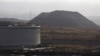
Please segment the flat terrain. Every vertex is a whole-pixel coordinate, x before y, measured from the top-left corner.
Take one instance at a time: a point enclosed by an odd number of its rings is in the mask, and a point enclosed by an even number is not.
[[[58,48],[62,50],[62,49],[65,50],[69,50],[67,51],[72,50],[84,50],[99,49],[100,48],[100,44],[99,46],[100,42],[100,29],[90,29],[86,28],[88,29],[80,28],[72,28],[58,27],[50,27],[44,26],[46,27],[41,27],[41,38],[42,44],[43,44],[54,47]]]

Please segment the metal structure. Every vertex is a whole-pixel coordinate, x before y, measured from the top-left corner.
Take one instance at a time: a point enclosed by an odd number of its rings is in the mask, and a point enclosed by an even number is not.
[[[34,25],[28,26],[19,26],[9,25],[7,26],[3,26],[5,27],[0,26],[0,50],[3,49],[19,49],[25,47],[32,47],[40,44],[40,26],[32,26]]]

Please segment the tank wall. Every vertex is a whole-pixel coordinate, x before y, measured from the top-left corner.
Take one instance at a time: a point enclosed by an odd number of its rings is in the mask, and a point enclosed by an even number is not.
[[[40,44],[40,29],[34,28],[24,28],[26,29],[22,28],[5,28],[3,29],[4,28],[0,29],[0,46],[29,46],[36,45]]]

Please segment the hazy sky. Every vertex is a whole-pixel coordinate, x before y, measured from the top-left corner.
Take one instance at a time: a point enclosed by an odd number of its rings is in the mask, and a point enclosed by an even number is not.
[[[30,15],[29,17],[30,13],[30,10],[32,15],[31,18],[42,12],[48,12],[56,10],[60,10],[73,11],[77,11],[84,15],[85,16],[100,16],[100,11],[99,13],[100,9],[100,0],[0,0],[0,17],[9,17],[7,18],[12,17],[23,19],[30,19]]]
[[[75,3],[79,2],[80,4],[80,2],[84,3],[82,2],[91,3],[100,3],[100,1],[98,0],[0,0],[2,2],[40,2],[38,3],[45,2],[55,2],[62,1],[72,3],[74,3],[77,2]]]

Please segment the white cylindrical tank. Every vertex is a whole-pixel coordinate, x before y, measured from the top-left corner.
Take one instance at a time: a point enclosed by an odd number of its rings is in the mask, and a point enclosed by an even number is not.
[[[7,46],[5,47],[10,46],[30,46],[39,45],[40,43],[40,26],[11,26],[11,25],[7,27],[0,27],[0,46]]]

